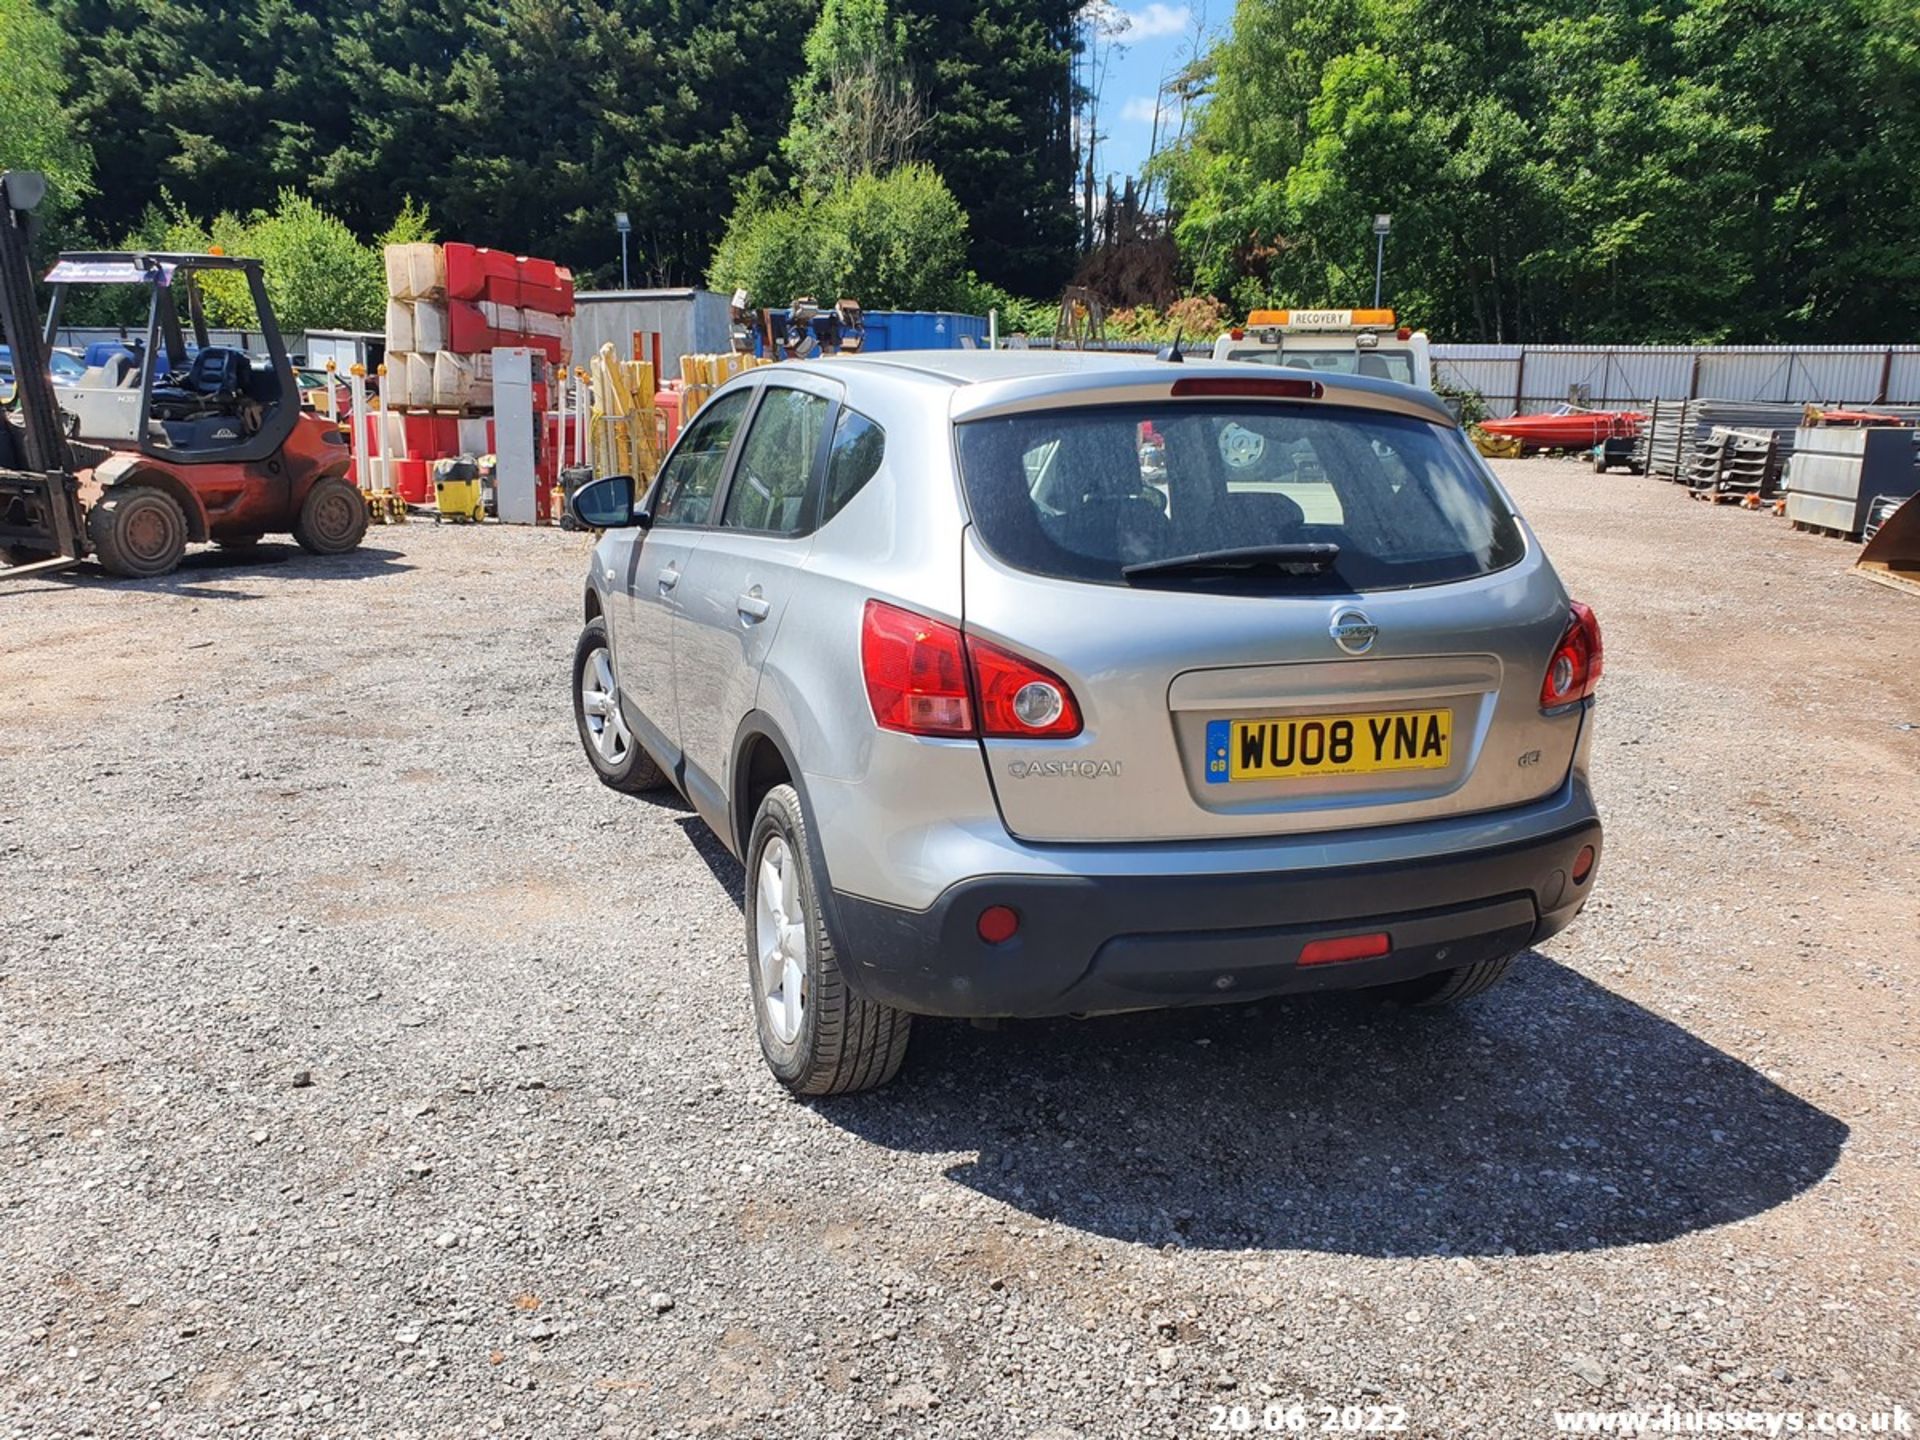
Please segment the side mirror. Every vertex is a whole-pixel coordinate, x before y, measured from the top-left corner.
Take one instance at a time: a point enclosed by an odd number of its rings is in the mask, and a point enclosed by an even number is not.
[[[638,526],[645,529],[651,518],[635,512],[635,481],[631,475],[613,475],[597,479],[575,490],[569,501],[569,508],[576,522],[583,528],[602,530]]]

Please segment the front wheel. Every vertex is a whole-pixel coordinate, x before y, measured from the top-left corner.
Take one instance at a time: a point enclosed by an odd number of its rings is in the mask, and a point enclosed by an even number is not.
[[[649,757],[635,738],[622,709],[612,650],[604,618],[597,617],[588,623],[577,642],[573,665],[573,697],[577,728],[586,754],[601,782],[614,789],[633,794],[660,788],[668,782],[664,771]]]
[[[115,575],[132,578],[152,578],[169,573],[180,564],[188,539],[187,519],[177,499],[161,489],[141,485],[111,486],[87,513],[90,540],[103,567]]]
[[[1518,957],[1515,953],[1470,965],[1435,972],[1381,987],[1374,993],[1381,999],[1393,1001],[1408,1007],[1427,1008],[1451,1005],[1477,996],[1502,979]]]
[[[837,951],[821,913],[818,884],[810,857],[806,821],[795,788],[782,783],[768,792],[754,821],[747,850],[745,912],[750,985],[757,1033],[764,1057],[777,1079],[796,1095],[815,1096],[851,1093],[876,1088],[895,1078],[904,1060],[913,1018],[905,1012],[859,998],[847,987]]]
[[[316,482],[306,496],[292,530],[295,541],[311,554],[334,555],[352,550],[361,543],[370,521],[365,500],[358,489],[341,477],[327,477]]]

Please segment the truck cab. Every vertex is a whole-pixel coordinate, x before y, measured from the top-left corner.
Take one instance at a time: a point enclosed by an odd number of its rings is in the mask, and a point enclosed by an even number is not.
[[[1212,358],[1392,380],[1431,391],[1432,370],[1428,335],[1398,324],[1392,309],[1253,310],[1245,326],[1235,328],[1217,338]]]

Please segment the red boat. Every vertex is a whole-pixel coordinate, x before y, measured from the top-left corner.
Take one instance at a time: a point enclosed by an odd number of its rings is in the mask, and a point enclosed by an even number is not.
[[[1639,425],[1645,418],[1645,412],[1566,410],[1558,413],[1520,416],[1482,422],[1481,427],[1488,434],[1520,440],[1524,450],[1588,448],[1610,438],[1631,438],[1637,435]]]

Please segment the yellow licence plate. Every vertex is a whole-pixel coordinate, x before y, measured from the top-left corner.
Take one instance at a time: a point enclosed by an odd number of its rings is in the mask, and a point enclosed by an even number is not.
[[[1209,721],[1206,734],[1208,784],[1259,780],[1347,776],[1396,771],[1446,768],[1451,762],[1452,718],[1451,710],[1419,710],[1340,715]]]

